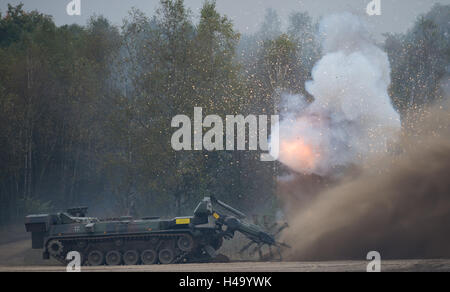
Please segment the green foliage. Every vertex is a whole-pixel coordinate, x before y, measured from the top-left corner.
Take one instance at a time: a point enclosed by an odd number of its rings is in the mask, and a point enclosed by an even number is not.
[[[389,55],[392,68],[392,82],[390,90],[394,105],[404,114],[410,109],[415,109],[422,106],[436,102],[443,98],[443,93],[441,89],[441,81],[444,76],[449,74],[448,69],[450,62],[450,40],[448,36],[450,33],[450,25],[448,21],[448,16],[450,13],[450,5],[445,5],[436,4],[429,13],[423,15],[418,18],[413,28],[404,35],[387,35],[385,47]]]
[[[65,208],[75,205],[88,205],[99,215],[178,215],[191,213],[199,199],[206,195],[213,195],[250,213],[275,212],[277,208],[276,185],[277,164],[259,161],[259,151],[174,151],[170,144],[172,133],[171,120],[175,115],[184,114],[193,118],[193,107],[202,106],[204,115],[216,114],[222,117],[229,114],[276,114],[278,93],[282,91],[306,94],[304,84],[321,53],[315,34],[317,26],[306,13],[292,13],[287,32],[283,34],[275,10],[269,10],[259,32],[251,36],[242,36],[234,29],[232,21],[218,12],[214,1],[205,1],[197,23],[193,21],[192,13],[181,0],[161,0],[159,8],[151,18],[137,9],[132,10],[120,29],[112,25],[103,16],[91,18],[85,26],[73,25],[56,26],[51,18],[36,11],[26,12],[21,5],[8,7],[6,14],[0,18],[0,166],[0,224],[21,219],[25,214]],[[435,6],[431,12],[420,19],[407,35],[389,35],[385,43],[393,69],[391,91],[395,105],[402,110],[442,98],[438,82],[447,74],[449,61],[448,18],[449,6]]]
[[[52,203],[49,201],[43,201],[39,200],[41,199],[24,197],[19,199],[18,205],[19,213],[22,214],[42,214],[51,212],[53,207],[52,208]]]
[[[103,147],[103,141],[96,138],[102,125],[98,113],[102,111],[101,100],[107,93],[105,87],[108,50],[101,48],[101,59],[88,53],[88,43],[98,47],[101,43],[97,39],[90,41],[99,32],[77,26],[56,27],[50,17],[35,12],[27,13],[20,6],[14,7],[8,6],[8,13],[0,21],[2,35],[0,52],[2,59],[0,70],[0,100],[3,122],[0,127],[2,148],[1,165],[0,199],[6,208],[2,212],[6,220],[22,216],[28,209],[22,206],[37,205],[51,200],[58,207],[83,202],[83,196],[92,197],[91,192],[99,189],[93,181],[99,179],[95,164],[97,158],[96,151]],[[112,39],[110,35],[105,39]]]
[[[286,90],[290,88],[289,79],[289,75],[293,69],[292,67],[295,63],[297,59],[297,48],[294,42],[290,40],[288,35],[283,34],[273,40],[264,41],[263,45],[261,69],[263,72],[267,72],[266,77],[267,78],[266,82],[269,88],[272,88],[272,91],[279,89]]]
[[[23,3],[15,7],[9,4],[5,17],[2,18],[0,25],[0,46],[4,47],[16,42],[18,42],[32,35],[37,30],[49,31],[55,28],[50,16],[47,16],[34,11],[28,13],[23,10]],[[43,35],[41,34],[36,34],[37,38]]]
[[[185,9],[181,1],[161,1],[161,6],[154,18],[149,20],[141,11],[133,10],[124,25],[124,47],[121,77],[123,83],[133,85],[117,99],[118,111],[113,118],[115,122],[114,131],[110,131],[111,139],[123,146],[118,152],[131,153],[119,163],[114,163],[120,168],[126,167],[131,175],[125,175],[114,181],[121,185],[125,183],[132,191],[128,195],[140,208],[139,213],[149,212],[174,213],[190,212],[198,200],[205,195],[213,193],[220,196],[230,193],[224,187],[224,180],[233,181],[240,175],[238,171],[234,176],[227,176],[223,173],[234,159],[232,155],[226,154],[216,157],[205,151],[185,152],[176,152],[171,148],[170,139],[174,130],[170,126],[171,118],[178,114],[192,116],[194,107],[199,106],[204,108],[204,114],[215,113],[223,116],[239,112],[242,105],[242,85],[238,77],[239,68],[234,59],[235,49],[240,36],[234,31],[230,21],[216,12],[214,2],[205,2],[198,25],[194,26],[190,18],[190,11]],[[120,191],[125,197],[127,192]],[[117,117],[124,117],[119,122]],[[124,211],[130,207],[123,206]]]

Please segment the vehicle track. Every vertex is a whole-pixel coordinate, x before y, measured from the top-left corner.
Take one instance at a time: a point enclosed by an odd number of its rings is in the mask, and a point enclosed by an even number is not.
[[[309,262],[251,262],[233,261],[228,263],[208,263],[157,265],[115,266],[91,266],[81,267],[81,271],[92,272],[341,272],[345,271],[352,272],[365,272],[368,261],[331,261]],[[45,261],[41,259],[42,254],[40,250],[31,250],[31,240],[22,240],[0,245],[0,272],[10,271],[25,272],[51,272],[66,271],[66,267],[55,261]],[[413,271],[422,272],[427,271],[450,272],[450,259],[419,259],[417,260],[382,260],[381,267],[382,271]]]

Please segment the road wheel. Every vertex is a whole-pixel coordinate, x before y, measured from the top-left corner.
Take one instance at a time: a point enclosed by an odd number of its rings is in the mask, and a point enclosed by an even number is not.
[[[144,250],[141,254],[141,262],[145,265],[151,265],[156,263],[158,258],[156,251],[152,249],[147,249],[149,250]]]
[[[177,244],[178,247],[181,251],[188,252],[192,250],[194,246],[194,241],[192,237],[192,236],[185,234],[187,235],[183,235],[178,239]]]
[[[160,250],[159,253],[158,257],[161,264],[169,264],[173,262],[174,258],[175,258],[173,249],[168,247],[167,247]]]
[[[58,240],[51,240],[48,245],[48,251],[52,256],[56,257],[62,254],[64,248],[62,242]]]
[[[97,266],[102,265],[104,260],[104,256],[102,252],[98,250],[93,250],[89,252],[87,260],[91,266]]]
[[[120,265],[121,261],[121,254],[120,252],[116,250],[112,250],[112,251],[107,252],[105,258],[106,264],[112,266],[116,265]]]
[[[125,252],[123,256],[123,260],[125,265],[135,265],[138,263],[139,257],[139,253],[135,250],[129,250]]]

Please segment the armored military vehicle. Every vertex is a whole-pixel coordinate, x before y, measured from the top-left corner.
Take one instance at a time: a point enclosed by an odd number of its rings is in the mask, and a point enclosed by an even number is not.
[[[195,210],[193,216],[179,217],[171,219],[162,219],[155,217],[136,219],[129,217],[122,217],[114,219],[100,219],[92,217],[86,217],[87,208],[83,207],[70,209],[65,212],[53,214],[30,215],[25,218],[26,231],[31,232],[33,249],[43,249],[43,258],[48,259],[52,257],[63,263],[67,263],[66,256],[70,251],[76,251],[80,253],[83,265],[109,265],[164,264],[209,261],[216,257],[224,239],[231,239],[236,231],[246,236],[253,243],[257,245],[279,246],[274,237],[257,225],[246,222],[243,213],[212,197],[205,197],[198,205]]]

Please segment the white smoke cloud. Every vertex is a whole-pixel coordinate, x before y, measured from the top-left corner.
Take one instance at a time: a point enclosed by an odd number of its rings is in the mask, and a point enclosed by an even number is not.
[[[386,152],[390,141],[394,141],[401,126],[399,114],[394,110],[387,92],[390,81],[390,66],[387,54],[371,42],[364,24],[357,16],[347,13],[326,17],[320,25],[320,33],[323,38],[324,56],[317,62],[312,72],[312,80],[306,83],[306,89],[315,98],[312,103],[306,104],[303,97],[299,95],[283,95],[283,105],[286,110],[281,112],[282,118],[279,129],[280,140],[279,149],[279,160],[292,169],[301,173],[325,175],[331,174],[336,167],[360,163],[372,153]],[[272,152],[277,145],[272,144]]]

